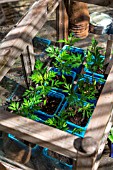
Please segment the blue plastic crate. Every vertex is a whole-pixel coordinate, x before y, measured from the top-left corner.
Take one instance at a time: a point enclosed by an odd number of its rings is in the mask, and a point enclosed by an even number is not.
[[[71,74],[63,74],[67,76],[71,76],[72,77],[72,81],[71,84],[73,84],[73,83],[76,78],[76,72],[72,71],[71,70]],[[64,90],[56,87],[52,89],[55,90],[59,92],[60,92],[66,96],[69,94],[65,92],[62,91]],[[58,69],[53,67],[49,70],[52,70],[57,73],[58,73],[59,77],[61,74],[58,70]]]
[[[37,47],[36,43],[37,45],[37,43],[46,44],[44,45],[49,46],[51,44],[51,40],[50,40],[40,37],[37,36],[33,38],[33,45]]]
[[[51,43],[51,41],[47,39],[40,37],[37,36],[33,38],[32,43],[33,41],[33,46],[38,49],[39,47],[41,50],[40,54],[36,54],[35,57],[37,58],[42,57],[42,59],[45,55],[46,54],[45,50]]]
[[[15,137],[14,135],[10,134],[8,134],[8,138],[12,139],[11,140],[16,142],[24,146],[25,148],[26,146],[26,144],[20,140]],[[36,144],[33,148],[32,146],[32,153],[36,151],[35,150],[40,148],[40,146]]]
[[[91,76],[93,76],[99,78],[104,78],[104,74],[99,74],[95,72],[93,72],[86,68],[84,68],[85,73]],[[105,56],[102,56],[101,54],[100,58],[102,58],[103,62],[105,60]],[[93,62],[91,62],[90,65],[93,65]],[[93,56],[92,56],[93,58],[95,57]]]
[[[78,53],[83,55],[83,60],[85,55],[85,50],[84,49],[73,46],[70,47],[69,45],[65,45],[62,49],[61,52],[65,50],[69,50],[73,53]]]
[[[77,53],[82,55],[84,61],[85,52],[84,49],[72,46],[70,47],[67,45],[66,45],[62,48],[61,52],[65,50],[69,50],[73,53],[77,54]],[[75,71],[78,75],[81,71],[83,66],[82,62],[80,66],[76,68],[72,68],[72,71]]]
[[[43,155],[49,159],[54,161],[58,164],[60,164],[58,165],[62,168],[65,168],[67,170],[72,170],[73,166],[74,165],[71,165],[59,160],[48,155],[48,148],[44,148],[43,151]]]
[[[67,131],[68,133],[78,136],[78,137],[82,137],[83,138],[86,132],[88,125],[90,121],[91,117],[90,117],[86,125],[86,126],[83,127],[73,123],[69,121],[66,121],[67,124],[69,129]],[[66,101],[63,106],[61,110],[61,111],[66,109],[67,105],[68,107],[68,102]],[[80,132],[80,133],[75,132],[74,134],[73,133],[73,129],[75,128],[81,131]],[[84,104],[87,104],[89,102],[85,102],[84,100]],[[60,116],[60,113],[59,114]]]
[[[14,135],[10,134],[8,134],[8,136],[11,140],[15,141],[19,141],[19,139],[17,139]]]
[[[70,133],[79,137],[82,137],[83,138],[85,134],[89,124],[91,118],[90,117],[86,125],[86,126],[83,127],[75,124],[69,121],[67,121],[67,124],[69,128],[67,131],[69,133]],[[76,132],[73,134],[74,127],[75,128],[81,131],[79,132],[81,133]]]
[[[56,91],[52,90],[51,90],[48,95],[49,96],[57,98],[60,98],[61,100],[56,110],[53,114],[53,115],[47,113],[40,110],[34,111],[34,114],[38,115],[38,117],[42,119],[42,121],[39,121],[43,123],[43,120],[45,121],[46,120],[49,118],[53,117],[56,113],[57,114],[61,107],[65,98],[65,95]]]
[[[83,75],[85,76],[77,81],[82,80],[86,81],[85,80],[85,78],[88,78],[90,82],[91,83],[93,79],[93,78],[97,81],[95,82],[99,82],[101,85],[105,83],[105,81],[103,82],[101,79],[101,78],[104,80],[106,79],[104,79],[101,77],[102,78],[97,77],[93,77],[89,75],[85,74]],[[95,106],[97,102],[97,101],[96,97],[95,99],[90,100],[86,100],[89,101],[87,102],[94,103]],[[76,91],[78,87],[77,83],[74,87],[74,91]],[[77,94],[80,99],[81,95],[79,94]]]

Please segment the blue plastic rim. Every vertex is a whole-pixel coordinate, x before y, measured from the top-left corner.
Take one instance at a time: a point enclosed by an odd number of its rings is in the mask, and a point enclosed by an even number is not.
[[[92,83],[93,79],[97,81],[95,82],[100,82],[98,83],[103,84],[105,83],[105,79],[101,77],[97,77],[91,76],[87,74],[83,74],[83,78],[81,78],[77,81],[84,80],[84,82],[86,78],[88,78],[90,83]]]
[[[57,98],[60,98],[61,100],[56,110],[53,115],[50,115],[45,112],[44,112],[40,110],[35,111],[34,114],[38,115],[42,120],[42,124],[44,119],[44,121],[48,119],[48,118],[52,118],[55,114],[57,114],[60,109],[63,102],[65,98],[65,95],[56,91],[52,90],[51,90],[48,95],[49,96]]]
[[[87,78],[91,79],[90,80],[91,83],[94,78],[96,81],[97,82],[101,83],[99,84],[104,84],[105,82],[105,81],[104,77],[96,77],[90,76],[86,74],[84,74],[84,79]],[[104,81],[101,80],[102,78],[103,80]]]
[[[62,165],[61,166],[66,168],[67,166],[68,170],[72,170],[73,166],[74,165],[70,165],[57,159],[52,157],[48,155],[48,148],[44,148],[43,151],[43,155],[49,159],[51,160],[58,161],[56,162],[60,164],[58,165]]]
[[[8,138],[9,138],[14,141],[20,142],[20,140],[15,137],[15,136],[9,133],[8,134]]]
[[[82,63],[80,66],[76,68],[72,68],[72,71],[76,72],[78,75],[80,73],[83,67]]]
[[[18,141],[19,141],[14,135],[10,134],[8,134],[8,137],[13,140]]]
[[[37,42],[44,44],[48,46],[51,44],[51,40],[50,40],[40,37],[37,36],[33,38],[33,43],[34,45],[36,41]]]
[[[104,78],[104,75],[103,74],[99,74],[94,72],[92,72],[89,70],[85,68],[84,69],[85,73],[90,76],[94,76],[96,78]]]
[[[111,150],[110,155],[112,159],[113,157],[113,143],[111,143]]]
[[[85,51],[84,49],[72,46],[70,47],[69,45],[65,45],[62,49],[61,52],[65,50],[69,50],[73,53],[78,53],[83,55],[83,57],[84,59]]]
[[[91,118],[90,117],[85,127],[80,126],[68,121],[66,122],[69,128],[67,131],[67,132],[77,136],[80,137],[82,137],[83,138],[86,132],[88,126]],[[72,133],[75,127],[76,129],[80,130],[80,133],[76,132]]]

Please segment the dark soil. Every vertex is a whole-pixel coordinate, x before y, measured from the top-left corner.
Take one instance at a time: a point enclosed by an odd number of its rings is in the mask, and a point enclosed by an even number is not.
[[[40,110],[47,113],[48,114],[53,115],[58,107],[59,103],[60,105],[61,99],[60,98],[56,98],[51,96],[48,96],[46,99],[46,106],[45,104],[44,106],[42,102],[41,109]]]
[[[83,88],[77,88],[77,89],[76,93],[81,94],[82,94],[83,90],[85,92],[83,93],[87,96],[91,95],[90,94],[90,90],[91,85],[92,84],[84,82],[83,86],[81,87]],[[105,84],[101,84],[97,82],[95,88],[97,91],[97,93],[95,93],[95,98],[98,99],[102,90],[102,89],[104,85]],[[89,89],[87,92],[85,89],[86,86],[88,86],[90,87],[86,89]]]
[[[58,75],[55,77],[55,81],[59,80],[59,81],[63,83],[63,84],[59,85],[59,88],[64,90],[65,89],[64,84],[64,81],[61,75]],[[73,79],[73,77],[69,75],[65,75],[66,81],[67,84],[71,84]]]
[[[53,158],[58,159],[58,160],[67,164],[72,165],[73,164],[73,160],[72,159],[65,156],[59,154],[52,151],[48,150],[48,155]]]
[[[82,113],[78,112],[77,113],[76,111],[75,116],[68,117],[68,121],[69,121],[77,125],[84,127],[87,125],[88,121],[89,118],[85,117],[86,118],[83,118]]]

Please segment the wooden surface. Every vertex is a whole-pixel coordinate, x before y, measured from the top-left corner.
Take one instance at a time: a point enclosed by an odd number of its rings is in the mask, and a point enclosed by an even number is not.
[[[90,121],[87,131],[86,135],[84,136],[90,136],[92,135],[95,140],[99,142],[102,138],[104,133],[104,131],[110,118],[111,112],[112,114],[113,104],[113,65],[110,72],[110,74],[109,74],[103,89],[101,94],[99,98],[95,109],[91,120]]]
[[[82,2],[92,4],[103,6],[104,6],[108,7],[106,6],[111,7],[113,8],[113,0],[77,0],[75,1]]]
[[[84,168],[84,170],[97,170],[99,163],[96,162],[100,160],[99,159],[101,155],[104,148],[105,143],[112,124],[111,122],[111,118],[113,113],[113,64],[109,74],[103,89],[101,94],[98,100],[96,107],[94,111],[91,119],[89,123],[88,128],[86,132],[85,137],[90,137],[90,136],[94,138],[94,139],[97,143],[98,152],[94,155],[89,157],[88,155],[84,155],[78,154],[77,165],[78,170],[82,170],[83,166]],[[99,157],[98,160],[95,159],[99,156]],[[85,163],[88,162],[87,164]],[[95,163],[94,161],[95,160]]]
[[[24,18],[9,32],[3,41],[0,46],[0,82],[1,80],[9,70],[15,62],[17,58],[18,57],[19,57],[26,47],[30,45],[31,41],[31,39],[35,36],[45,23],[47,21],[47,17],[53,12],[58,5],[60,1],[56,0],[53,1],[55,2],[52,10],[48,14],[47,11],[47,4],[49,1],[50,0],[42,1],[44,0],[39,0],[37,3],[37,0],[29,10],[28,13],[26,13]]]
[[[20,0],[0,0],[0,4],[5,3],[16,2]]]
[[[104,64],[108,64],[107,68],[105,73],[108,74],[109,74],[110,71],[113,64],[113,55],[111,54],[113,49],[113,35],[111,35],[113,34],[109,35],[107,43],[106,54],[105,53],[106,59]]]
[[[35,58],[32,54],[34,53],[33,48],[32,41],[30,45],[29,43],[29,46],[27,46],[21,55],[22,69],[23,69],[24,77],[26,84],[26,85],[28,89],[31,84],[31,79],[30,81],[29,76],[31,76],[32,72],[34,69],[35,62]]]
[[[21,116],[15,115],[2,110],[0,110],[0,131],[4,131],[8,133],[10,133],[21,139],[23,139],[29,141],[29,142],[38,144],[41,146],[46,147],[52,150],[67,156],[71,158],[75,158],[76,156],[76,150],[73,145],[74,140],[78,137],[75,136],[70,134],[52,127],[39,123],[29,119],[25,118]]]
[[[0,170],[35,170],[31,168],[30,168],[18,163],[7,158],[2,156],[0,156]],[[7,169],[2,169],[1,167],[1,163],[2,165]]]
[[[59,5],[56,11],[56,24],[57,28],[56,26],[57,34],[57,40],[60,40],[66,38],[67,40],[68,36],[68,15],[67,11],[68,1],[62,0],[59,4]],[[61,47],[65,44],[62,43],[60,43],[59,46]]]
[[[0,72],[0,81],[3,77],[15,62],[16,60],[29,43],[30,39],[32,39],[34,36],[34,32],[35,32],[35,35],[38,28],[35,27],[40,20],[46,18],[46,15],[43,14],[46,13],[46,5],[42,5],[42,1],[39,2],[41,3],[36,2],[31,8],[29,11],[29,13],[25,15],[25,17],[19,24],[18,22],[18,26],[8,33],[8,34],[2,43],[0,47],[0,63],[1,67]],[[42,27],[42,25],[41,24],[36,27]],[[37,12],[41,13],[37,16]],[[45,23],[46,20],[43,20],[43,23]],[[36,30],[34,31],[32,30]],[[44,12],[41,12],[42,11]]]
[[[111,57],[112,48],[113,40],[109,40],[108,38],[106,51],[105,57],[105,61],[104,64],[107,65],[105,64],[109,64]]]

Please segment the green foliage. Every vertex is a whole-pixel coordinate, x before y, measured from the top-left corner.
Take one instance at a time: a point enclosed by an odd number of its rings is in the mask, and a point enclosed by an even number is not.
[[[58,116],[56,115],[55,117],[47,119],[45,122],[47,125],[58,128],[58,129],[66,131],[67,130],[68,130],[67,124],[64,117],[61,115],[62,116]]]
[[[72,117],[76,116],[77,111],[78,113],[82,113],[82,116],[81,121],[83,117],[83,120],[86,116],[86,118],[90,118],[92,115],[94,108],[94,104],[88,103],[90,102],[85,102],[81,99],[77,99],[79,100],[74,100],[74,103],[73,101],[70,103],[69,103],[67,108],[60,113],[66,116],[64,117],[67,119],[69,118],[67,117]]]
[[[33,110],[32,110],[30,101],[27,101],[25,98],[23,104],[21,104],[21,107],[19,102],[12,102],[8,108],[14,112],[16,114],[18,114],[31,119],[34,120],[40,120],[40,118],[38,118],[38,116],[32,114]]]
[[[35,66],[36,69],[35,69],[33,73],[30,77],[33,82],[40,85],[45,85],[43,84],[48,85],[49,83],[49,81],[53,79],[56,75],[57,74],[53,71],[47,71],[47,67],[43,68],[44,64],[39,60],[37,60]]]
[[[71,69],[69,66],[70,62],[69,61],[69,57],[70,57],[68,53],[65,51],[64,50],[61,54],[60,52],[60,48],[58,53],[58,48],[59,47],[54,48],[56,47],[51,46],[47,48],[46,51],[47,53],[48,51],[48,55],[52,58],[54,58],[53,63],[54,67],[58,68],[58,71],[62,73],[62,74],[66,73],[70,73]],[[55,52],[56,50],[57,52]]]
[[[70,103],[66,109],[61,111],[60,115],[66,119],[64,120],[68,120],[68,117],[74,117],[75,115],[75,106],[70,106]]]
[[[60,53],[60,51],[54,54],[55,48],[56,47],[51,46],[47,48],[46,51],[51,58],[54,58],[53,63],[54,67],[56,67],[60,73],[61,72],[62,74],[67,73],[65,74],[70,74],[70,72],[72,69],[73,68],[79,67],[82,62],[82,55],[80,54],[75,54],[69,51],[69,46],[67,49],[63,50]],[[57,46],[56,49],[58,50]]]
[[[95,78],[93,77],[91,81],[90,80],[90,79],[86,77],[84,80],[83,78],[79,79],[78,83],[77,81],[78,88],[76,90],[77,93],[79,90],[80,95],[81,93],[82,99],[87,100],[87,99],[91,100],[96,99],[96,94],[98,94],[98,91],[96,87],[97,83]]]
[[[86,63],[84,64],[86,68],[94,72],[96,72],[98,70],[102,70],[104,67],[104,58],[100,56],[102,55],[101,52],[103,49],[102,47],[98,46],[98,42],[93,36],[91,46],[89,46],[89,48],[87,50],[86,59]]]
[[[78,130],[78,128],[74,128],[72,132],[72,134],[80,133],[79,134],[83,131],[80,127]]]
[[[52,58],[57,58],[55,57],[59,56],[60,50],[58,47],[50,46],[48,48],[47,47],[45,51],[49,54],[49,56]]]
[[[80,39],[81,38],[76,38],[73,33],[69,33],[71,34],[69,35],[67,41],[66,39],[62,40],[62,39],[57,42],[62,43],[64,43],[66,45],[70,45],[71,46],[75,44],[76,41],[77,43]]]
[[[30,77],[30,78],[34,84],[34,86],[30,86],[29,89],[26,90],[23,95],[23,101],[19,102],[11,102],[11,103],[8,108],[14,112],[14,113],[18,114],[31,118],[35,119],[35,115],[31,115],[33,114],[35,110],[39,110],[42,102],[43,102],[43,105],[46,105],[46,99],[47,95],[53,87],[59,87],[59,85],[63,83],[58,80],[56,82],[54,79],[57,73],[51,70],[50,72],[47,67],[43,68],[44,66],[44,64],[39,60],[37,60],[35,65],[35,69],[33,73]]]
[[[88,103],[84,103],[78,108],[78,112],[82,113],[84,119],[85,117],[90,118],[91,117],[94,109],[93,106],[94,108],[94,104]]]
[[[89,46],[89,50],[96,56],[96,55],[100,54],[100,50],[103,50],[103,48],[99,46],[98,45],[98,41],[93,37],[91,42],[91,46]]]
[[[12,102],[9,106],[8,108],[13,111],[17,114],[19,113],[19,102]]]
[[[29,118],[36,121],[39,121],[41,119],[37,116],[32,114],[30,114]]]
[[[70,51],[71,46],[75,44],[74,43],[79,41],[79,38],[75,38],[75,36],[73,34],[72,32],[68,37],[68,40],[64,39],[65,40],[60,40],[57,42],[64,42],[66,46],[67,45],[68,45],[67,48],[67,49],[59,51],[61,50],[57,47],[49,46],[46,50],[46,51],[49,56],[49,57],[54,59],[53,62],[54,67],[58,68],[58,72],[59,70],[62,74],[67,73],[65,74],[70,74],[70,72],[72,69],[73,68],[79,67],[82,62],[82,55],[80,54],[75,54],[71,52]]]
[[[112,127],[109,134],[108,138],[111,142],[112,144],[113,142],[113,127]]]
[[[57,73],[51,70],[50,69],[49,71],[47,67],[43,68],[44,64],[39,60],[37,60],[35,66],[36,69],[35,69],[33,73],[30,77],[32,81],[36,84],[37,84],[36,89],[36,91],[40,91],[40,96],[41,94],[44,98],[47,95],[50,90],[54,87],[58,87],[63,83],[58,80],[56,81],[54,80],[57,74]],[[32,88],[31,90],[33,90]]]
[[[66,98],[69,104],[70,102],[70,105],[74,105],[77,101],[79,101],[78,95],[77,95],[73,89],[73,85],[71,84],[69,84],[65,83],[64,88],[66,89],[62,91],[68,93],[68,96]]]
[[[34,96],[27,99],[28,98],[23,98],[23,102],[19,103],[20,102],[11,102],[11,103],[8,108],[14,112],[14,113],[22,115],[28,117],[30,117],[30,113],[31,114],[35,111],[33,110],[37,110],[41,107],[38,106],[39,102],[40,104],[42,100],[41,101],[41,96],[37,95],[34,95]]]
[[[27,88],[25,92],[24,91],[23,97],[27,96],[28,97],[33,97],[36,92],[36,89],[34,87],[30,86],[28,90]]]

